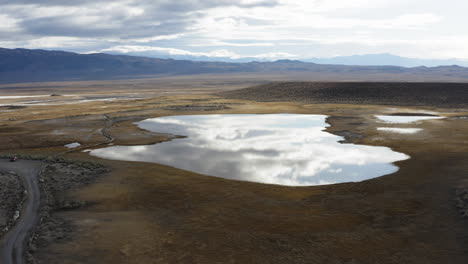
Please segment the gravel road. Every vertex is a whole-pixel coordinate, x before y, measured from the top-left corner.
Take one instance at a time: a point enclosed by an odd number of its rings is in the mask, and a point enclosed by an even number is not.
[[[24,252],[30,233],[39,220],[40,196],[40,192],[38,180],[42,165],[42,163],[38,161],[21,160],[14,162],[10,162],[7,160],[0,160],[0,170],[5,171],[15,171],[23,179],[25,188],[27,192],[27,199],[22,211],[19,219],[15,225],[5,236],[0,243],[0,263],[5,264],[20,264],[24,263]]]

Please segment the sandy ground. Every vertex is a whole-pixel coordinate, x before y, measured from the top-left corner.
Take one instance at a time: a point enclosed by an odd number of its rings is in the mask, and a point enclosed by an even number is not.
[[[90,204],[84,208],[54,211],[55,216],[65,220],[73,227],[68,238],[52,242],[33,253],[39,263],[351,263],[467,263],[468,221],[457,209],[457,190],[467,187],[468,157],[468,120],[459,117],[468,116],[468,109],[451,109],[423,106],[411,107],[341,104],[307,104],[295,102],[261,102],[215,97],[206,92],[223,90],[211,87],[202,93],[193,94],[182,88],[178,90],[182,95],[159,96],[135,100],[87,102],[79,105],[30,106],[9,112],[0,112],[0,152],[46,155],[67,151],[62,145],[78,141],[83,145],[75,151],[64,155],[69,159],[100,162],[113,170],[80,189],[64,190],[66,196]],[[140,130],[132,123],[146,118],[170,115],[203,114],[210,113],[302,113],[330,115],[328,132],[349,136],[347,140],[362,144],[385,146],[410,155],[411,159],[397,163],[401,170],[393,174],[363,182],[311,187],[289,187],[234,181],[211,177],[156,164],[104,160],[92,157],[81,151],[108,141],[102,134],[102,128],[108,127],[107,132],[115,138],[114,144],[148,144],[168,140],[167,136]],[[445,119],[425,121],[418,125],[423,131],[414,135],[393,134],[376,130],[383,124],[377,122],[374,115],[423,111],[443,115]]]

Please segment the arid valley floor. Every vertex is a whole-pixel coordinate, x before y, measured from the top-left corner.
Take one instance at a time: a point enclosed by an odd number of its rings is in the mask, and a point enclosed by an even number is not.
[[[313,101],[285,95],[264,100],[248,93],[244,96],[229,91],[264,83],[265,80],[234,78],[228,79],[209,77],[186,77],[176,79],[48,83],[0,86],[1,95],[59,95],[29,99],[43,101],[23,104],[24,98],[0,100],[0,153],[5,157],[19,154],[20,160],[46,158],[41,176],[41,221],[28,248],[28,260],[34,263],[225,263],[468,263],[468,217],[468,167],[468,104],[433,104],[420,98],[427,98],[426,94],[411,94],[411,100],[386,102],[372,101]],[[329,115],[327,131],[344,137],[348,143],[382,146],[410,155],[410,159],[395,163],[400,168],[396,173],[361,182],[307,187],[292,187],[235,181],[201,175],[153,163],[115,161],[96,158],[82,151],[110,145],[145,145],[169,140],[167,135],[142,130],[132,123],[148,118],[175,115],[218,114],[253,114],[282,113],[318,114]],[[374,115],[419,112],[439,114],[443,119],[425,121],[418,125],[423,131],[413,135],[388,133],[375,129],[380,125]],[[72,142],[81,142],[81,147],[73,149],[62,147]],[[91,98],[115,98],[111,100],[95,100]],[[13,186],[16,182],[9,178],[8,183]]]

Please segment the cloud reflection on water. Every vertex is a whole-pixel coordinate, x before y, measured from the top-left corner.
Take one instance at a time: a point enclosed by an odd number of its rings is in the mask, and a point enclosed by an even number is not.
[[[404,116],[384,115],[376,115],[375,117],[380,121],[386,123],[387,123],[407,124],[412,123],[428,120],[442,119],[445,117],[435,116]]]
[[[153,162],[208,175],[240,180],[295,186],[327,184],[365,180],[394,172],[398,169],[392,162],[408,159],[407,155],[393,151],[388,148],[360,145],[337,143],[343,138],[323,131],[328,126],[324,115],[271,114],[269,115],[204,115],[176,116],[148,119],[137,123],[140,128],[156,132],[187,136],[188,137],[158,144],[145,146],[115,146],[91,151],[91,154],[103,158],[120,160]]]

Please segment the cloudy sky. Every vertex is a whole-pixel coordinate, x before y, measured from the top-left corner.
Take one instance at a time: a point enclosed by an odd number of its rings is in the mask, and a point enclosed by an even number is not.
[[[177,55],[239,58],[246,57],[278,59],[283,58],[298,59],[376,53],[387,53],[416,58],[451,58],[468,59],[468,33],[466,29],[468,4],[466,0],[252,0],[129,0],[122,1],[110,0],[0,0],[0,47],[58,49],[83,53],[96,52],[147,53],[179,56]]]

